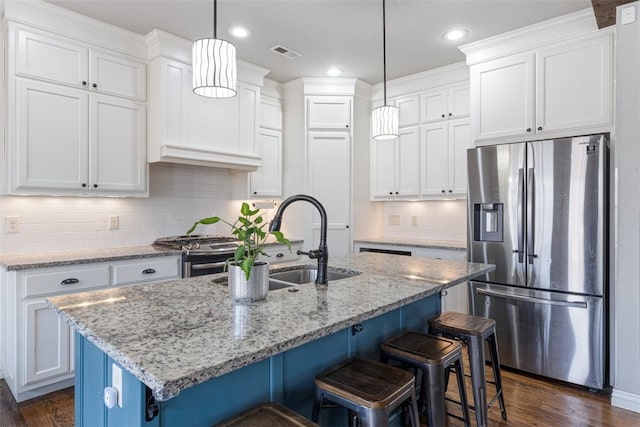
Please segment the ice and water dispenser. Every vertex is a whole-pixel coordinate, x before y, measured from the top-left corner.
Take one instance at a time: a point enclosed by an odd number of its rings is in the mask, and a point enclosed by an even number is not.
[[[476,203],[474,206],[474,222],[473,226],[474,232],[474,241],[501,242],[503,241],[503,203]]]

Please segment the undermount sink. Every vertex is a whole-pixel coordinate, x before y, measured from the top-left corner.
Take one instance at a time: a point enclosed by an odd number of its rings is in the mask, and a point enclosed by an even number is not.
[[[298,268],[281,271],[270,272],[270,282],[283,282],[293,284],[299,284],[314,283],[317,276],[317,268],[309,266],[299,266]],[[329,268],[327,272],[327,279],[329,282],[356,276],[362,273],[360,272],[345,270],[338,270]]]

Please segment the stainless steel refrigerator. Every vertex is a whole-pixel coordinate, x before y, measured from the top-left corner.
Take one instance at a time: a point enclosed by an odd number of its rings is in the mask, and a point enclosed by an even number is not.
[[[607,382],[606,372],[608,265],[608,186],[609,134],[577,137],[480,147],[468,150],[468,253],[470,261],[495,264],[497,270],[470,284],[472,314],[495,319],[501,365],[601,390]]]

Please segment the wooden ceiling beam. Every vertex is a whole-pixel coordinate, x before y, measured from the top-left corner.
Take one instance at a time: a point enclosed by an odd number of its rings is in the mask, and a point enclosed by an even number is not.
[[[632,2],[637,0],[591,0],[594,13],[597,23],[599,29],[607,27],[611,25],[615,25],[616,21],[616,8],[617,6]]]

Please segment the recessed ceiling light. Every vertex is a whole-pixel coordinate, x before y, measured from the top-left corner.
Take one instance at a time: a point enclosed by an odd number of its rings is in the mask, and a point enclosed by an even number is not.
[[[234,27],[230,28],[229,33],[234,36],[240,38],[245,38],[249,36],[250,32],[246,29],[242,27]]]
[[[332,67],[328,69],[327,68],[326,74],[330,76],[335,77],[341,75],[343,71],[340,69],[336,67]]]
[[[467,30],[461,29],[452,29],[443,34],[443,38],[446,40],[452,41],[459,40],[467,36],[468,33]]]

